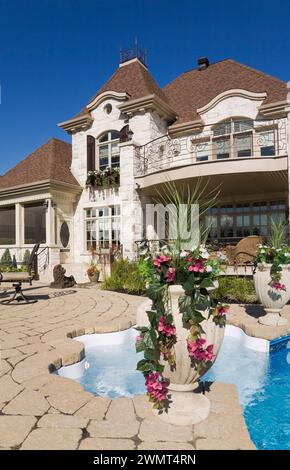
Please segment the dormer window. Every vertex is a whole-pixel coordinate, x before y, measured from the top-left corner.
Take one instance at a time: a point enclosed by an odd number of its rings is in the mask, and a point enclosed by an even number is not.
[[[110,131],[101,135],[98,140],[97,153],[97,162],[98,160],[97,166],[100,171],[104,171],[107,167],[114,168],[119,168],[120,164],[119,144],[120,136],[119,131]]]

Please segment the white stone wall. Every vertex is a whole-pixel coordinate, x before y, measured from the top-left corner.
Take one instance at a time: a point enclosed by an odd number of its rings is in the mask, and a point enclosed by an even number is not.
[[[91,113],[94,120],[91,127],[85,131],[81,131],[72,135],[72,172],[80,184],[84,189],[75,208],[73,223],[74,230],[73,255],[74,262],[86,266],[89,262],[89,256],[86,250],[85,217],[85,208],[100,207],[112,205],[121,205],[121,242],[123,246],[125,257],[133,257],[135,248],[134,241],[141,238],[142,212],[142,205],[138,194],[135,189],[134,172],[134,145],[120,144],[120,187],[117,189],[97,190],[93,192],[84,187],[87,175],[87,135],[91,135],[97,138],[106,131],[113,130],[120,131],[127,122],[134,134],[133,141],[139,145],[144,144],[166,133],[167,124],[154,112],[141,112],[134,115],[129,120],[122,116],[117,106],[121,103],[116,99],[111,98],[104,101],[95,109]],[[108,115],[103,109],[108,104],[112,104],[112,112]]]

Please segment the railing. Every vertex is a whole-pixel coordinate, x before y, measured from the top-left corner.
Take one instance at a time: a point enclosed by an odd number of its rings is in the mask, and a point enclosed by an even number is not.
[[[235,160],[242,160],[246,158],[265,158],[283,156],[287,155],[287,130],[286,119],[277,119],[275,120],[253,121],[253,127],[245,131],[233,132],[228,134],[224,133],[219,135],[212,130],[213,126],[204,126],[203,130],[199,131],[187,136],[172,138],[167,134],[157,138],[146,144],[136,148],[135,157],[135,176],[142,176],[175,167],[213,162]]]

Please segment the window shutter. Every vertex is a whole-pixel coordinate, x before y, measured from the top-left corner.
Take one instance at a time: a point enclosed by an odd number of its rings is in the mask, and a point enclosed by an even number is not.
[[[95,138],[92,136],[88,135],[87,138],[87,172],[96,170],[95,169]]]
[[[125,142],[126,142],[130,139],[128,137],[129,125],[125,125],[120,131],[120,143]]]

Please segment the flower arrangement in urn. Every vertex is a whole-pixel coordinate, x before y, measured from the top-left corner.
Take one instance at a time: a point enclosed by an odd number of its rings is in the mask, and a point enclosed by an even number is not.
[[[219,258],[211,259],[206,248],[202,245],[191,251],[171,250],[165,245],[156,257],[152,256],[145,244],[143,255],[147,265],[148,296],[152,302],[151,309],[146,311],[148,318],[145,326],[138,326],[139,335],[136,340],[136,352],[144,352],[144,358],[138,363],[137,368],[144,376],[149,399],[160,418],[167,422],[182,425],[199,422],[208,415],[210,406],[209,401],[203,394],[193,393],[197,381],[210,367],[216,358],[223,339],[226,315],[230,306],[216,302],[211,295],[217,284],[222,262]]]
[[[254,282],[257,295],[264,307],[266,315],[258,318],[259,323],[270,326],[282,326],[287,324],[287,320],[281,317],[281,311],[284,306],[290,299],[290,247],[286,242],[286,230],[285,223],[271,221],[271,236],[267,245],[259,245],[254,262]]]
[[[96,249],[94,247],[90,247],[89,251],[90,253],[90,263],[86,271],[87,274],[89,278],[90,282],[98,282],[100,274],[100,271],[97,265],[97,258],[98,258]]]

